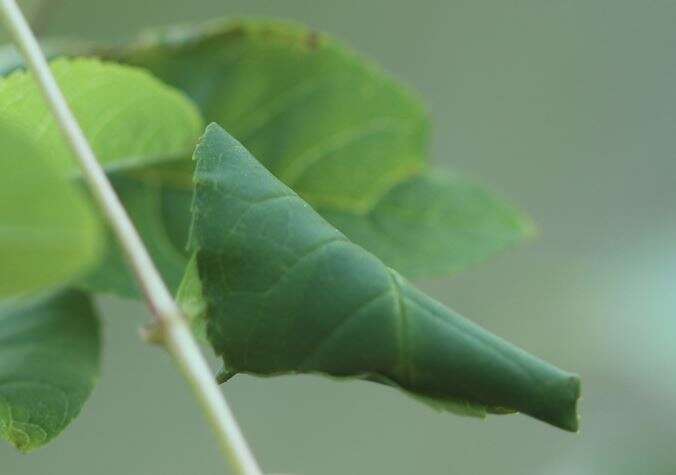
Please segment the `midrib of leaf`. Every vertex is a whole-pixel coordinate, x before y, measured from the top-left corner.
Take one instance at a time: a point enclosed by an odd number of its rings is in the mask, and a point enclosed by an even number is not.
[[[383,298],[392,298],[393,288],[388,288],[367,299],[353,310],[349,313],[349,317],[339,322],[340,323],[331,329],[327,336],[324,337],[314,349],[310,351],[307,357],[301,360],[298,364],[298,368],[307,370],[318,363],[322,356],[322,352],[325,348],[330,347],[339,336],[342,331],[346,331],[349,327],[357,322],[363,311]]]
[[[387,269],[391,284],[392,291],[395,297],[398,319],[398,332],[400,349],[399,354],[400,359],[399,364],[404,374],[404,378],[409,385],[415,385],[414,381],[412,361],[411,342],[409,331],[409,327],[408,316],[402,290],[397,280],[397,275],[389,268]]]

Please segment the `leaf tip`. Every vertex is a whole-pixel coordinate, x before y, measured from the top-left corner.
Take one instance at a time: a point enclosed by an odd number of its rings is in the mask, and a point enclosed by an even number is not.
[[[578,408],[578,404],[581,397],[581,381],[578,375],[568,373],[551,386],[549,396],[552,402],[551,406],[552,410],[549,414],[543,414],[542,420],[547,422],[560,429],[574,433],[579,433],[580,419]],[[531,414],[539,418],[537,414]]]
[[[566,414],[566,416],[563,420],[562,428],[570,432],[579,433],[581,417],[579,411],[579,403],[581,399],[581,381],[579,375],[570,375],[567,382],[569,390],[572,394],[571,400],[569,404],[569,409]]]

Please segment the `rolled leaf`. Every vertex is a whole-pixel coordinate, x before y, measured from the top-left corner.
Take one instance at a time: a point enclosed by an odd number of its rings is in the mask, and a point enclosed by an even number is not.
[[[263,375],[294,373],[316,373],[373,380],[402,389],[439,406],[466,406],[496,413],[519,411],[569,431],[577,430],[576,402],[579,396],[579,378],[561,370],[500,339],[414,288],[411,284],[369,252],[348,240],[291,190],[273,176],[217,124],[210,125],[194,154],[197,162],[191,238],[195,254],[196,272],[187,273],[190,279],[200,278],[199,285],[187,282],[184,286],[193,289],[191,305],[205,312],[208,338],[224,362],[226,376],[241,372]],[[194,290],[202,293],[204,306],[195,305]]]

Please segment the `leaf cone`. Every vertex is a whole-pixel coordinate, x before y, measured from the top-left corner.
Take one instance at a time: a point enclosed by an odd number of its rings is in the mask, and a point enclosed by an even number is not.
[[[208,338],[224,362],[227,373],[245,372],[261,375],[293,373],[321,373],[337,377],[355,377],[390,384],[439,407],[465,408],[469,412],[522,412],[566,430],[577,431],[576,403],[579,396],[579,377],[557,368],[495,336],[414,288],[411,284],[369,252],[349,241],[292,191],[273,176],[234,139],[215,123],[209,126],[196,151],[195,190],[191,239],[206,312]]]

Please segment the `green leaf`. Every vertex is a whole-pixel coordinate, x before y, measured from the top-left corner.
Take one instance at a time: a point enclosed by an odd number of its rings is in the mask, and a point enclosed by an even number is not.
[[[314,205],[328,205],[339,209],[362,212],[367,210],[396,183],[417,173],[425,164],[428,121],[418,99],[375,66],[326,36],[303,27],[282,22],[248,21],[220,22],[205,27],[189,28],[172,28],[145,35],[139,44],[109,53],[111,58],[146,68],[162,80],[183,90],[199,105],[208,120],[220,123],[257,155],[272,172]]]
[[[495,196],[459,178],[435,178],[439,173],[428,169],[428,118],[418,98],[380,69],[330,37],[298,25],[275,21],[219,20],[207,25],[172,27],[144,34],[137,42],[127,47],[98,50],[102,56],[146,68],[164,81],[186,92],[199,106],[207,119],[218,123],[240,140],[267,168],[351,238],[409,276],[444,275],[488,257],[531,235],[533,228],[527,217]]]
[[[28,452],[44,445],[60,433],[77,416],[92,390],[98,378],[100,361],[100,345],[99,322],[89,299],[86,295],[73,291],[67,291],[60,294],[29,303],[13,301],[0,302],[0,436],[14,445],[22,452]]]
[[[27,72],[15,72],[0,82],[0,109],[5,127],[0,127],[0,138],[4,147],[4,159],[1,164],[3,175],[0,179],[8,182],[0,191],[0,211],[4,230],[0,237],[3,279],[0,285],[0,297],[14,294],[21,290],[32,290],[57,283],[69,277],[85,263],[91,262],[94,252],[93,221],[74,191],[68,190],[63,176],[77,176],[77,167],[67,146],[32,77]],[[183,157],[186,164],[190,163],[187,157],[201,131],[202,121],[197,109],[183,94],[159,81],[140,69],[91,59],[61,60],[51,63],[53,72],[100,161],[110,171],[135,170],[150,163],[156,164],[157,170],[162,170],[165,162],[178,167],[177,157]],[[111,279],[124,289],[135,288],[114,243],[109,239],[105,263],[92,274],[91,281],[105,288]],[[137,196],[131,191],[124,201],[133,204]]]
[[[414,288],[410,283],[371,254],[350,241],[315,212],[306,202],[272,175],[219,126],[211,124],[196,151],[195,190],[191,236],[200,283],[185,286],[201,290],[206,310],[207,334],[217,353],[223,358],[226,376],[241,372],[265,375],[292,373],[318,373],[371,380],[401,388],[443,408],[462,408],[499,413],[519,411],[564,429],[577,431],[576,403],[579,396],[579,379],[533,356],[480,328]]]
[[[483,188],[460,177],[438,173],[433,174],[429,172],[398,184],[379,201],[374,208],[364,215],[357,215],[324,207],[317,208],[318,212],[353,241],[373,253],[390,266],[396,268],[408,277],[438,275],[443,275],[460,270],[508,248],[525,238],[535,235],[535,228],[529,218]]]
[[[157,80],[141,69],[90,59],[60,59],[51,63],[51,68],[73,111],[100,161],[108,170],[135,167],[153,161],[161,161],[187,156],[202,130],[202,120],[195,106],[181,93]],[[5,121],[14,124],[35,142],[40,154],[45,156],[57,169],[76,176],[78,169],[70,151],[32,76],[26,72],[20,71],[12,74],[0,82],[0,110]]]
[[[3,157],[0,161],[0,299],[24,295],[57,285],[72,278],[94,263],[100,251],[99,239],[100,235],[97,220],[83,196],[39,150],[34,140],[34,134],[26,135],[3,116],[0,120],[0,134],[3,150]]]

